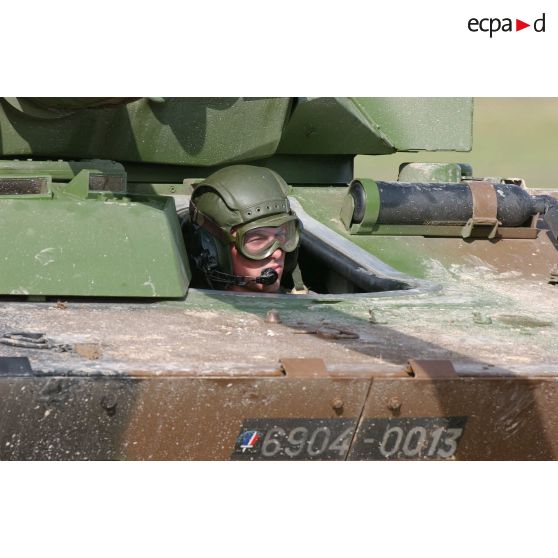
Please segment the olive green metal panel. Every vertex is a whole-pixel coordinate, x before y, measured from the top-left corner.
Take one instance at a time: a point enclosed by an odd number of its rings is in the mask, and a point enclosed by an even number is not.
[[[467,98],[299,98],[291,115],[292,98],[180,98],[104,99],[51,100],[13,98],[0,100],[0,155],[5,157],[102,158],[127,162],[206,167],[264,159],[276,154],[327,155],[383,154],[408,150],[469,150],[471,146],[472,100]]]
[[[142,196],[127,197],[98,194],[79,199],[75,185],[75,193],[63,195],[57,192],[54,198],[38,196],[0,198],[0,261],[2,268],[0,275],[0,295],[162,297],[183,297],[186,293],[190,278],[190,272],[173,199]]]
[[[360,98],[300,98],[290,119],[278,151],[282,153],[333,154],[384,154],[399,151],[428,150],[446,150],[469,151],[472,145],[472,98]]]
[[[473,104],[472,98],[438,98],[434,97],[428,98],[360,98],[353,99],[355,104],[372,120],[380,127],[398,151],[426,150],[431,151],[443,150],[470,151],[472,147],[472,126]]]
[[[464,173],[461,165],[457,163],[402,163],[399,168],[398,182],[423,182],[428,183],[441,182],[460,182]],[[469,176],[472,176],[472,170]]]
[[[0,160],[0,177],[10,174],[14,176],[35,176],[38,174],[44,174],[50,176],[53,181],[69,181],[76,177],[81,171],[86,170],[106,176],[118,176],[126,178],[126,173],[122,164],[113,161],[101,160],[73,161],[32,161],[10,160]]]
[[[299,98],[293,113],[290,119],[278,150],[279,153],[328,154],[387,154],[397,151],[383,131],[377,125],[354,101],[348,98],[321,98]]]
[[[43,112],[29,111],[26,104],[15,105],[4,100],[0,101],[0,154],[5,157],[26,156],[64,158],[102,158],[124,161],[203,166],[218,165],[267,157],[275,153],[291,102],[290,98],[171,98],[154,100],[146,98],[109,108],[79,109],[70,105],[70,110],[56,114],[56,118],[42,116]]]

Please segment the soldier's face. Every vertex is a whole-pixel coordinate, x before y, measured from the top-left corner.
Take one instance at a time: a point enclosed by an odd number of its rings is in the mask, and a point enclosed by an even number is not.
[[[252,277],[258,277],[264,269],[269,268],[273,269],[278,275],[278,279],[272,285],[264,285],[253,282],[249,282],[246,286],[232,286],[229,290],[240,292],[255,292],[274,293],[278,291],[280,287],[280,283],[284,267],[285,253],[281,248],[277,248],[269,257],[263,260],[254,260],[244,257],[233,244],[230,249],[232,262],[233,273],[236,275]]]

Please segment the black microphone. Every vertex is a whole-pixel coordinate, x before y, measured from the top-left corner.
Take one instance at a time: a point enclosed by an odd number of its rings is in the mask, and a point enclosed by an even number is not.
[[[276,282],[278,278],[278,273],[274,269],[270,268],[266,268],[261,272],[260,276],[255,279],[255,282],[261,284],[266,285],[270,285]]]

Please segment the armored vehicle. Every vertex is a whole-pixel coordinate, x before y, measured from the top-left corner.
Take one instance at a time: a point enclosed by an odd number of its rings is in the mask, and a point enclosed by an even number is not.
[[[469,164],[455,163],[403,163],[396,181],[354,175],[354,156],[423,151],[470,151],[472,139],[472,99],[454,98],[5,98],[0,101],[0,459],[80,460],[84,459],[235,460],[554,459],[558,454],[558,343],[556,313],[558,306],[558,190],[541,191],[512,176],[477,176]],[[298,263],[307,294],[255,294],[198,288],[186,246],[189,199],[198,184],[219,169],[242,163],[273,170],[289,184],[289,202],[301,224]]]

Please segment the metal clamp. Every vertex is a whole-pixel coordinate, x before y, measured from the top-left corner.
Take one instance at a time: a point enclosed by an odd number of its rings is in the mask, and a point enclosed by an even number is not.
[[[495,238],[500,223],[497,218],[497,198],[495,189],[491,183],[482,181],[471,181],[466,183],[468,184],[471,192],[473,204],[473,215],[462,228],[462,238],[470,238],[473,234],[473,230],[483,230],[486,234],[481,235],[489,239]]]

